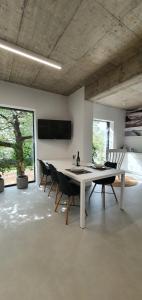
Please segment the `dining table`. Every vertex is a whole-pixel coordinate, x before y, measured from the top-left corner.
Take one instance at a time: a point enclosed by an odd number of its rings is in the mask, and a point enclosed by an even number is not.
[[[80,166],[77,166],[73,165],[71,160],[65,159],[58,159],[54,160],[46,160],[43,162],[50,164],[54,165],[54,166],[57,170],[58,171],[69,177],[75,181],[80,184],[80,226],[83,230],[86,226],[85,217],[85,207],[86,203],[85,198],[85,188],[87,184],[87,183],[92,182],[92,181],[106,178],[114,176],[119,176],[121,180],[120,194],[119,201],[119,207],[122,211],[123,209],[124,188],[125,184],[125,171],[121,169],[105,168],[97,168],[91,163],[83,163],[82,161]]]

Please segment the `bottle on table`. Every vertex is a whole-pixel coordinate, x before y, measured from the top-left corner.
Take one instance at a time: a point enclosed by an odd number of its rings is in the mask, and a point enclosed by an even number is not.
[[[80,166],[80,161],[79,150],[77,153],[76,164],[76,166]]]

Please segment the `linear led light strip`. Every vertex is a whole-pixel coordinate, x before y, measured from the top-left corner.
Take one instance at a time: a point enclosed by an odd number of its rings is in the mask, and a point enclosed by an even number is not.
[[[29,59],[33,60],[42,64],[47,65],[53,68],[55,68],[59,70],[63,69],[62,68],[61,64],[60,64],[49,59],[43,57],[30,51],[7,42],[0,39],[0,48],[1,48],[8,51],[16,54]]]

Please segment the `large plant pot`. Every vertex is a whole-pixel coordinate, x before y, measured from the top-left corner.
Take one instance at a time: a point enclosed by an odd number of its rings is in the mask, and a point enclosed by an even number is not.
[[[21,176],[17,176],[17,188],[20,189],[24,189],[28,187],[28,176],[27,175],[23,175]]]
[[[4,180],[1,176],[0,178],[0,192],[3,192],[4,190]]]

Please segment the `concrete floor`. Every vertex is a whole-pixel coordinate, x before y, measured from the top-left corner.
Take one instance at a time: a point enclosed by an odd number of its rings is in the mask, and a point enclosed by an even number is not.
[[[125,189],[125,212],[120,211],[112,196],[108,195],[105,212],[102,208],[100,198],[100,194],[96,194],[92,197],[90,208],[88,208],[87,229],[81,230],[79,226],[79,208],[72,207],[69,218],[69,226],[64,226],[64,215],[62,206],[58,214],[53,212],[53,198],[48,198],[47,194],[37,188],[35,184],[30,184],[28,189],[24,191],[17,190],[16,187],[6,188],[4,193],[0,194],[0,300],[78,300],[142,300],[142,184]],[[116,188],[117,195],[119,195],[119,188]]]

